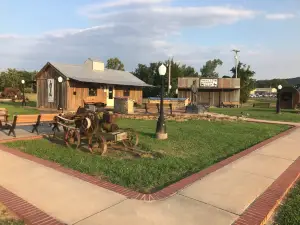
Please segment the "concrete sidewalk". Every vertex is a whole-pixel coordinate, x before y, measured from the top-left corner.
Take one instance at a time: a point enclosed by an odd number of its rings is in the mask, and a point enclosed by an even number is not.
[[[161,201],[147,202],[129,199],[119,194],[94,185],[31,161],[26,160],[6,152],[0,151],[0,185],[52,216],[68,224],[89,225],[115,225],[123,224],[138,225],[142,224],[148,225],[152,224],[173,225],[181,224],[192,225],[230,225],[247,209],[249,205],[271,185],[300,155],[300,145],[297,140],[300,134],[300,129],[296,129],[290,134],[275,141],[220,169],[197,181],[170,198]]]
[[[247,118],[246,121],[251,122],[262,123],[277,124],[286,125],[295,126],[297,126],[295,127],[300,126],[300,123],[298,122],[288,122],[282,121],[268,120],[264,120],[249,118]]]

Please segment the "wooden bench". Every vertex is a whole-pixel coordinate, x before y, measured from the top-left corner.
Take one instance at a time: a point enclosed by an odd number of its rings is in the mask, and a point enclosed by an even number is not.
[[[5,108],[0,108],[0,129],[1,129],[3,125],[2,123],[6,124],[8,121],[9,113],[8,115],[8,110]]]
[[[271,107],[271,103],[267,102],[261,102],[257,103],[253,103],[253,107],[258,108],[270,108]]]
[[[232,108],[237,107],[237,109],[240,105],[240,103],[238,102],[233,102],[227,101],[229,102],[222,102],[221,107],[228,107]]]
[[[154,107],[157,111],[158,114],[160,111],[160,103],[144,103],[145,107],[145,112],[148,113],[149,113],[149,109],[154,109]],[[164,109],[166,107],[168,107],[170,113],[172,116],[173,110],[173,105],[171,104],[165,104],[163,105]]]
[[[16,137],[15,130],[16,126],[18,125],[20,126],[31,125],[33,126],[32,133],[37,132],[35,133],[39,134],[39,130],[38,129],[41,123],[46,123],[46,122],[51,124],[52,122],[54,125],[53,130],[58,128],[55,121],[55,116],[59,115],[57,114],[36,114],[34,115],[15,115],[14,114],[12,123],[7,123],[7,125],[6,129],[9,129],[8,135],[9,137],[12,133],[14,137]]]
[[[37,135],[39,133],[38,128],[40,125],[40,124],[45,123],[53,124],[54,126],[52,130],[56,130],[55,129],[59,131],[59,129],[56,122],[56,116],[60,115],[58,114],[40,114],[38,117],[38,118],[35,124],[33,124],[33,128],[32,133],[35,131],[37,132]]]

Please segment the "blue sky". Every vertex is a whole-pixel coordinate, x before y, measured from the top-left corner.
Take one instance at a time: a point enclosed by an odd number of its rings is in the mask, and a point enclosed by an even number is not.
[[[221,75],[228,73],[234,62],[231,48],[240,48],[240,61],[251,65],[256,72],[256,78],[291,77],[300,76],[297,64],[300,60],[300,47],[298,43],[300,38],[300,0],[113,0],[109,1],[89,0],[26,0],[22,1],[12,0],[0,0],[0,53],[1,59],[0,68],[6,68],[11,67],[29,69],[39,69],[48,61],[67,63],[82,63],[88,57],[95,57],[106,61],[108,57],[117,56],[124,62],[126,69],[130,71],[134,69],[138,63],[147,63],[173,56],[176,61],[194,66],[198,71],[205,61],[215,58],[219,58],[225,63],[218,69]]]

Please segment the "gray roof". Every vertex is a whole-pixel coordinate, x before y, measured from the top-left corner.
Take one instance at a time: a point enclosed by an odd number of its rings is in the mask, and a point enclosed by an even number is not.
[[[153,86],[147,84],[130,73],[126,71],[121,71],[109,69],[106,69],[105,67],[104,71],[94,71],[84,66],[86,65],[75,65],[55,63],[49,63],[53,66],[68,78],[76,80],[82,82],[87,82],[107,84],[124,85],[129,86],[133,86],[148,87]]]

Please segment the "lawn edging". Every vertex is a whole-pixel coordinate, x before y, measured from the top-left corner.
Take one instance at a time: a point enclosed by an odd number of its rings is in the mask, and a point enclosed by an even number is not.
[[[278,207],[288,193],[291,188],[295,185],[300,178],[300,156],[293,163],[293,164],[288,167],[267,189],[267,190],[258,197],[243,213],[232,225],[262,225],[267,222]]]
[[[0,200],[7,208],[13,212],[23,221],[28,225],[38,224],[39,225],[45,224],[58,225],[66,225],[58,220],[42,211],[33,205],[24,200],[13,193],[9,191],[0,185]]]
[[[19,150],[14,148],[10,148],[0,144],[0,150],[13,154],[20,157],[43,165],[69,175],[85,181],[98,186],[118,193],[132,199],[147,201],[161,200],[169,197],[175,194],[179,191],[190,185],[196,181],[201,179],[211,173],[214,172],[240,158],[245,156],[254,151],[276,140],[289,134],[299,127],[295,126],[277,135],[263,141],[224,160],[212,165],[207,168],[180,180],[154,193],[148,194],[141,193],[122,186],[105,181],[90,175],[88,175],[72,169],[64,167],[57,163],[43,159],[37,157],[23,152]]]
[[[13,137],[10,139],[6,139],[0,140],[0,144],[10,142],[18,141],[22,141],[31,140],[40,139],[44,137],[43,135],[35,135],[37,136],[22,137]]]

